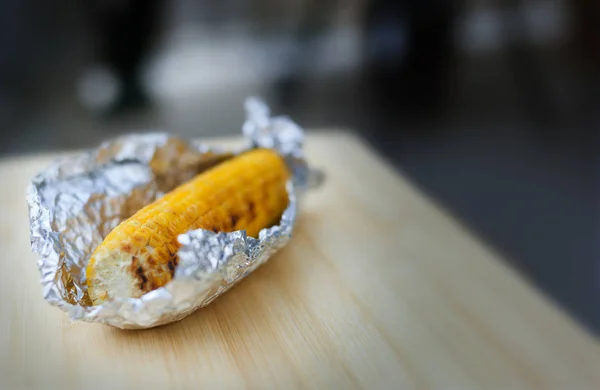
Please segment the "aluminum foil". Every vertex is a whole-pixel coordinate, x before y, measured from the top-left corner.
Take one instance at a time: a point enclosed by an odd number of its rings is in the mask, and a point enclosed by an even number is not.
[[[323,177],[319,172],[308,167],[302,151],[304,131],[287,117],[271,117],[268,107],[258,99],[248,98],[245,104],[247,118],[242,129],[248,144],[239,150],[231,151],[210,148],[193,141],[186,141],[161,133],[130,135],[106,142],[95,149],[56,163],[33,178],[27,192],[32,250],[41,256],[38,262],[44,297],[48,302],[68,312],[72,319],[100,323],[126,329],[148,328],[177,321],[211,302],[266,261],[275,252],[288,242],[293,232],[298,206],[297,199],[309,188],[319,184]],[[247,237],[245,231],[218,233],[201,229],[190,231],[177,237],[181,245],[178,252],[179,262],[172,280],[165,286],[147,293],[140,298],[118,298],[98,306],[92,306],[86,291],[85,268],[93,250],[116,225],[168,191],[206,169],[250,148],[263,147],[275,149],[284,157],[293,175],[287,184],[289,203],[278,224],[261,230],[258,239]]]

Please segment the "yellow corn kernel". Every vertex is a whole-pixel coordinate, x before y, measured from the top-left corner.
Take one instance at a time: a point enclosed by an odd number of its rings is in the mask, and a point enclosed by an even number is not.
[[[148,205],[113,229],[93,253],[86,269],[88,293],[94,305],[115,297],[139,297],[147,292],[163,286],[171,280],[178,261],[176,253],[179,247],[177,236],[190,230],[199,228],[227,232],[244,229],[249,236],[256,237],[260,230],[277,222],[289,202],[285,184],[289,176],[285,163],[275,151],[264,149],[256,149],[224,162],[183,184],[153,203]]]

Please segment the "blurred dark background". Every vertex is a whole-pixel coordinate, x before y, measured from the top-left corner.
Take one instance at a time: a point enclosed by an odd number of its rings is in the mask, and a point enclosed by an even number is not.
[[[242,100],[249,95],[261,95],[279,113],[287,113],[310,130],[350,129],[372,144],[384,157],[510,259],[513,265],[594,332],[600,331],[600,227],[598,149],[600,57],[600,3],[596,0],[508,0],[504,1],[380,0],[317,1],[231,0],[178,1],[142,0],[84,0],[66,3],[37,0],[3,0],[0,5],[0,156],[91,146],[123,132],[167,129],[190,138],[237,134],[243,119]]]

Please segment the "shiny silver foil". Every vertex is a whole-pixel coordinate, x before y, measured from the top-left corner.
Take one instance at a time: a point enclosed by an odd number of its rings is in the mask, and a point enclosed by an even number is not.
[[[237,151],[216,150],[192,141],[186,141],[164,134],[146,134],[125,136],[102,144],[98,148],[58,162],[33,178],[27,193],[30,221],[31,247],[41,256],[38,262],[45,300],[69,313],[72,319],[100,323],[126,329],[147,328],[177,321],[208,304],[262,264],[275,252],[286,244],[292,235],[298,207],[297,198],[307,189],[318,184],[323,177],[317,171],[309,169],[302,152],[303,130],[287,117],[271,117],[267,106],[258,99],[250,98],[245,103],[247,118],[242,128],[249,145]],[[138,298],[118,299],[92,307],[86,292],[85,267],[94,249],[116,225],[168,191],[206,169],[252,147],[273,148],[284,156],[293,175],[287,185],[289,204],[278,225],[263,229],[257,239],[246,236],[245,231],[220,233],[199,229],[180,235],[179,263],[171,282]]]

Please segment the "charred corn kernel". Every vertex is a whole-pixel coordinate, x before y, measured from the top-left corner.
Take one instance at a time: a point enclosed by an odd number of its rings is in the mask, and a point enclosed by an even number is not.
[[[95,305],[115,297],[138,297],[169,282],[173,276],[178,261],[176,253],[179,247],[177,236],[190,230],[199,228],[226,232],[245,229],[248,235],[256,237],[261,229],[275,223],[287,206],[288,200],[285,184],[289,174],[285,163],[276,152],[264,149],[256,149],[224,162],[201,174],[170,192],[160,199],[145,207],[113,229],[93,253],[86,270],[89,297]]]

